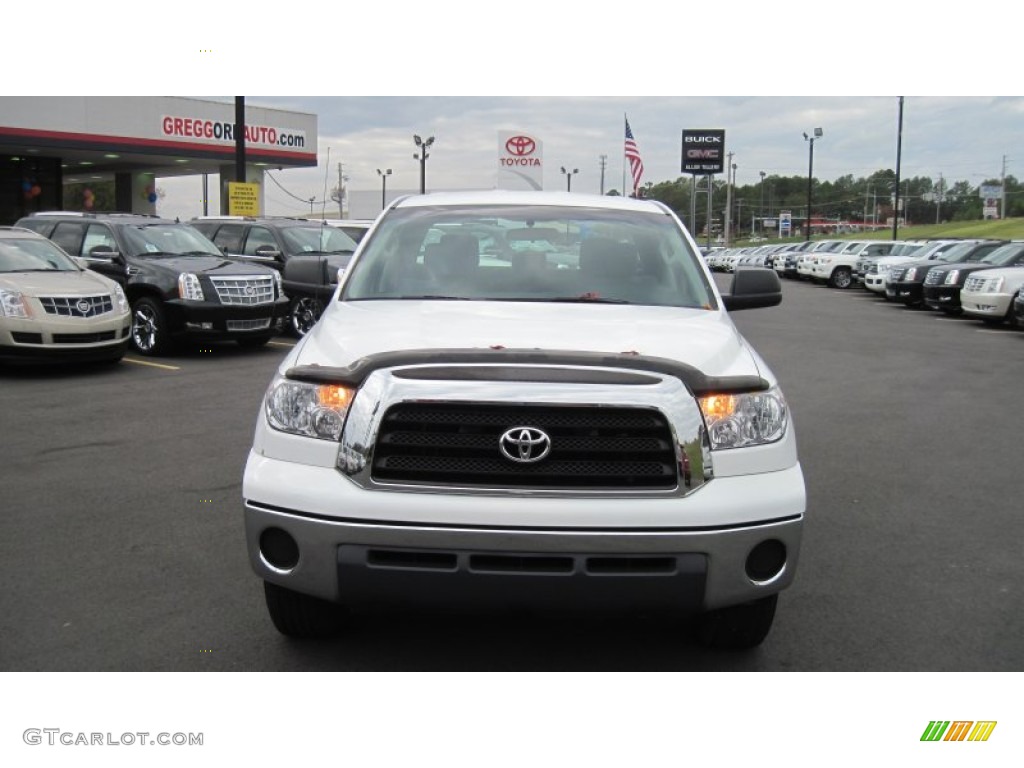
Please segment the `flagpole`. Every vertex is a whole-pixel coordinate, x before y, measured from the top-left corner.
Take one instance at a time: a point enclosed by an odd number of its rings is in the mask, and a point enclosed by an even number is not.
[[[628,118],[624,112],[624,130],[623,137],[624,135],[623,152],[622,177],[622,194],[624,197],[628,196],[626,192],[626,167],[628,160],[625,150],[625,125],[628,121]]]

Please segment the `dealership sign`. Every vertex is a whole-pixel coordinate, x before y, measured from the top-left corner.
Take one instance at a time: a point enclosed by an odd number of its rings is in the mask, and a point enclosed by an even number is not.
[[[217,143],[222,142],[235,143],[234,123],[221,120],[213,120],[199,117],[163,115],[160,123],[163,136],[180,140]],[[302,148],[306,145],[305,131],[287,130],[274,126],[246,124],[244,128],[244,136],[247,144],[289,149]]]
[[[508,189],[522,189],[539,190],[543,189],[543,154],[542,143],[537,137],[520,132],[505,132],[498,132],[498,187]]]
[[[697,175],[712,175],[724,172],[725,144],[725,131],[716,129],[690,129],[682,131],[682,172]]]

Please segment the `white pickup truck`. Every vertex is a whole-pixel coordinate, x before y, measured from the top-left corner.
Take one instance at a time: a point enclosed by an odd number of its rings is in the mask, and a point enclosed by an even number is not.
[[[280,364],[261,405],[242,484],[251,565],[264,582],[268,612],[279,632],[300,637],[334,634],[369,606],[555,607],[559,609],[670,611],[691,614],[698,639],[711,647],[748,648],[761,643],[773,623],[778,593],[792,583],[798,559],[806,496],[789,409],[772,372],[738,332],[727,311],[777,304],[781,299],[779,279],[770,269],[741,269],[734,277],[731,295],[721,296],[693,241],[672,211],[659,202],[564,193],[494,192],[416,195],[393,202],[364,239],[324,314]]]

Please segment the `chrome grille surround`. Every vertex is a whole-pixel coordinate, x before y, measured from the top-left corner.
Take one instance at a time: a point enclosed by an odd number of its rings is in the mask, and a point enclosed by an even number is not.
[[[240,275],[231,277],[221,276],[211,276],[210,279],[216,291],[221,304],[230,305],[243,305],[248,306],[272,303],[274,299],[274,279],[272,275]]]
[[[699,405],[682,382],[671,376],[645,372],[655,383],[629,386],[600,383],[564,383],[530,382],[529,388],[516,381],[436,380],[401,378],[394,373],[433,366],[409,366],[375,371],[365,381],[352,401],[343,429],[337,464],[339,470],[363,489],[407,492],[479,495],[522,495],[552,497],[682,497],[694,492],[713,478],[712,455]],[[649,415],[663,422],[675,463],[671,487],[648,488],[608,485],[596,489],[585,484],[569,487],[542,487],[528,483],[475,484],[426,480],[418,482],[382,480],[374,476],[375,452],[385,416],[395,407],[405,404],[456,407],[469,410],[513,412],[546,409],[570,414],[577,410],[605,409]],[[596,369],[567,366],[523,366],[537,368],[581,371],[581,381]],[[504,430],[520,426],[514,416],[499,419]],[[493,440],[493,457],[500,459],[498,439]]]
[[[112,296],[107,295],[81,296],[57,296],[39,297],[38,300],[47,314],[69,317],[92,317],[109,312],[113,310]],[[83,311],[83,307],[87,302],[88,308]]]

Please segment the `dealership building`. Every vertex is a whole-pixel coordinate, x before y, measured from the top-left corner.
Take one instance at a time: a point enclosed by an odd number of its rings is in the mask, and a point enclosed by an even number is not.
[[[0,224],[10,224],[30,212],[48,210],[107,210],[153,214],[156,210],[158,177],[208,175],[210,184],[220,183],[221,213],[227,213],[229,182],[236,182],[236,170],[235,103],[176,97],[4,97],[0,97]],[[265,170],[317,166],[317,115],[245,105],[245,181],[257,196],[259,211],[263,211],[263,175]]]

